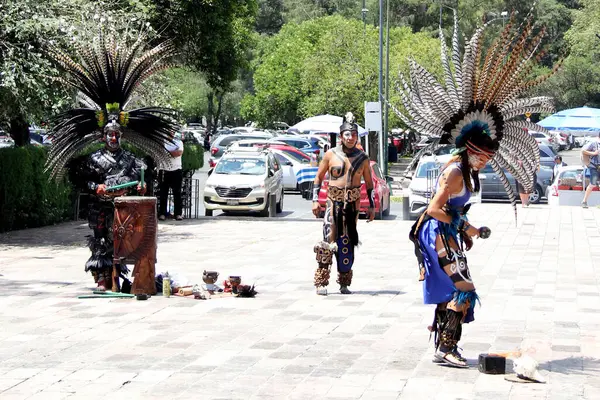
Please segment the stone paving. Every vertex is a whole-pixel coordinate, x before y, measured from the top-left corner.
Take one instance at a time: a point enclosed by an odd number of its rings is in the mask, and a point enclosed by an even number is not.
[[[358,250],[351,296],[341,296],[332,284],[329,297],[316,297],[311,286],[315,264],[312,248],[320,234],[320,221],[299,219],[211,218],[160,225],[157,271],[176,272],[199,284],[203,269],[218,270],[223,278],[240,274],[245,283],[256,283],[259,293],[255,299],[223,298],[204,301],[156,296],[144,302],[128,299],[76,299],[93,287],[91,277],[82,271],[89,252],[83,245],[88,229],[83,221],[0,236],[0,399],[144,399],[165,398],[192,399],[596,399],[600,398],[600,209],[554,208],[542,205],[520,210],[517,227],[509,204],[486,204],[473,206],[471,221],[492,227],[492,238],[477,241],[468,259],[482,302],[473,324],[465,326],[462,347],[474,366],[479,352],[525,349],[539,361],[542,373],[548,377],[548,384],[521,384],[507,382],[502,375],[483,375],[474,367],[466,371],[432,364],[432,347],[426,327],[432,320],[433,307],[423,305],[414,256],[407,234],[411,222],[393,219],[358,224],[363,246]]]

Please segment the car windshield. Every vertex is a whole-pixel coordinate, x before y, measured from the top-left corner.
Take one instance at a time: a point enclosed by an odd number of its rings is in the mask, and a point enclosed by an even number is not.
[[[255,158],[226,158],[228,159],[223,159],[216,165],[215,173],[220,174],[250,175],[262,175],[266,173],[266,166],[263,160]]]
[[[440,168],[440,164],[432,161],[430,162],[426,162],[420,165],[417,171],[416,176],[418,178],[426,178],[427,176],[427,171],[429,170],[438,169]]]

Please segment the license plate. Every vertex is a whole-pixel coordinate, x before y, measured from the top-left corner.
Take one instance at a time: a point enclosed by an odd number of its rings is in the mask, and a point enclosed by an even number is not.
[[[237,200],[227,200],[227,205],[236,206],[234,205],[239,205],[239,201]]]

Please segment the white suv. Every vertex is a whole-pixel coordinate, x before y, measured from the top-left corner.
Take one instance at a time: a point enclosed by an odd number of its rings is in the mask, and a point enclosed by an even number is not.
[[[209,176],[204,187],[204,204],[206,216],[212,216],[214,210],[235,211],[258,211],[263,216],[274,216],[270,206],[273,196],[275,197],[276,207],[276,213],[283,212],[283,172],[280,163],[268,149],[248,148],[236,148],[238,149],[227,150],[213,169],[209,171]]]

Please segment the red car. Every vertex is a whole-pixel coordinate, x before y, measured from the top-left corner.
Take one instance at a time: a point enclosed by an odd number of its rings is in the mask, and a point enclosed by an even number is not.
[[[290,145],[270,144],[269,143],[269,148],[276,149],[274,150],[279,150],[295,158],[296,159],[302,160],[302,162],[306,162],[309,163],[311,159],[307,154]]]
[[[375,198],[375,219],[381,219],[385,216],[388,216],[390,212],[390,189],[388,184],[379,167],[376,162],[370,160],[371,174],[373,179]],[[327,196],[328,180],[326,175],[326,179],[323,181],[319,195],[318,201],[321,208],[321,216],[324,216]],[[362,181],[361,188],[360,213],[366,215],[369,207],[369,202],[367,196],[365,183]]]

